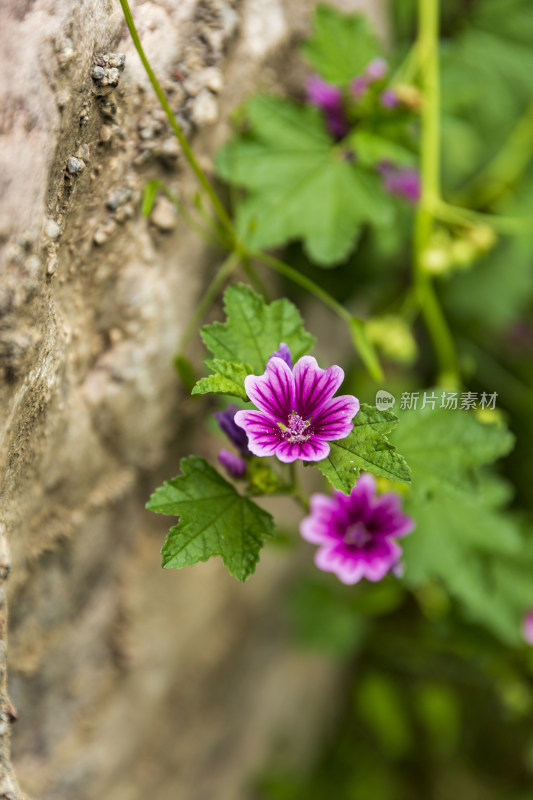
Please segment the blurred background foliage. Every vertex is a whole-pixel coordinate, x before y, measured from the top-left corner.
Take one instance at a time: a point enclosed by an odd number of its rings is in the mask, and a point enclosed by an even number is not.
[[[300,645],[346,663],[346,702],[333,727],[324,734],[324,751],[307,774],[287,774],[277,764],[267,765],[254,792],[262,800],[371,800],[440,800],[454,795],[459,800],[533,800],[533,651],[525,645],[511,649],[465,616],[437,580],[426,580],[410,591],[390,577],[377,586],[343,587],[331,575],[305,575],[288,596],[288,618]],[[530,0],[448,0],[442,3],[441,31],[443,191],[446,201],[483,213],[533,219],[533,5]],[[516,235],[446,222],[433,234],[440,261],[435,283],[455,340],[465,387],[474,392],[498,392],[498,410],[518,439],[514,449],[500,466],[497,491],[511,497],[511,508],[531,550],[533,405],[533,227]],[[396,202],[394,225],[364,227],[355,250],[345,262],[327,271],[311,262],[298,242],[287,246],[286,258],[356,312],[374,320],[374,339],[386,366],[386,388],[393,392],[424,390],[434,379],[434,360],[417,313],[409,305],[414,210],[404,203]],[[417,30],[416,0],[390,0],[391,36],[390,63],[396,68],[410,51]],[[356,360],[348,371],[349,390],[370,401],[376,387]],[[467,550],[458,569],[467,584],[470,556]],[[288,282],[283,290],[298,303],[304,296]],[[521,585],[533,584],[530,568],[525,566]],[[380,337],[379,319],[395,336]],[[504,554],[497,563],[504,577]],[[513,583],[512,574],[500,579]]]

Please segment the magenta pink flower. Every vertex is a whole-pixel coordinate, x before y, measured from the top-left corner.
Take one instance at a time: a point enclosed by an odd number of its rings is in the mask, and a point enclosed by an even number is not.
[[[303,520],[300,526],[300,533],[305,540],[320,546],[314,560],[319,569],[335,573],[344,584],[354,584],[363,578],[373,581],[380,581],[389,571],[399,575],[401,548],[394,540],[410,533],[414,527],[414,521],[401,511],[400,496],[391,492],[376,497],[376,481],[370,474],[362,474],[349,496],[337,491],[331,496],[316,494],[311,497],[311,514]]]
[[[523,636],[525,640],[528,644],[533,645],[533,610],[530,610],[525,614],[522,625],[522,630]]]
[[[310,356],[304,356],[297,362],[292,370],[284,360],[278,357],[271,357],[262,376],[248,375],[245,380],[245,388],[249,398],[259,410],[248,411],[242,410],[235,413],[235,423],[244,429],[248,437],[248,446],[251,452],[258,456],[275,456],[283,462],[290,463],[298,459],[309,461],[318,461],[327,457],[330,451],[329,441],[345,438],[353,428],[352,420],[359,409],[359,400],[351,395],[333,397],[345,377],[343,370],[335,365],[325,369],[319,368],[315,358]]]

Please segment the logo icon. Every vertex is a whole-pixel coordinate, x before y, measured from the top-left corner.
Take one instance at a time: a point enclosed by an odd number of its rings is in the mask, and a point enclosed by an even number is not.
[[[393,408],[396,401],[396,398],[390,393],[384,390],[379,390],[376,394],[375,404],[378,410],[383,411]]]

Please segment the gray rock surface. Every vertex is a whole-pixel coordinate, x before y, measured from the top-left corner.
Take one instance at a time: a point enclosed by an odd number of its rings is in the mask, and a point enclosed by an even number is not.
[[[209,275],[220,259],[160,200],[150,222],[139,213],[145,181],[159,176],[181,197],[197,190],[128,37],[118,0],[3,0],[0,10],[0,198],[1,279],[0,284],[0,499],[0,798],[136,800],[149,793],[156,800],[235,800],[250,797],[249,781],[274,753],[287,749],[304,762],[335,702],[339,672],[319,659],[294,650],[280,609],[292,565],[284,554],[267,553],[256,576],[241,587],[215,562],[177,573],[161,571],[159,551],[167,524],[142,508],[152,488],[178,470],[179,458],[191,451],[189,429],[199,425],[206,408],[183,396],[171,365],[179,337]],[[228,112],[256,87],[277,84],[276,59],[286,59],[291,42],[306,29],[311,0],[140,0],[131,6],[145,49],[177,115],[209,170],[214,149],[228,134]],[[6,687],[6,585],[10,613]],[[195,442],[205,455],[215,445]]]

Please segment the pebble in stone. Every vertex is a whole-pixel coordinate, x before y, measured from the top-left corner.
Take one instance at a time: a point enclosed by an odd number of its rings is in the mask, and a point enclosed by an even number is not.
[[[103,224],[95,233],[93,237],[93,240],[96,245],[100,246],[107,242],[110,237],[114,232],[116,228],[116,223],[114,220],[110,219]]]
[[[49,218],[46,223],[45,228],[45,233],[48,238],[52,240],[56,240],[59,236],[61,231],[60,227],[57,223],[53,218]]]
[[[181,153],[181,148],[178,141],[175,137],[169,137],[162,142],[161,145],[154,149],[154,155],[162,161],[166,166],[171,168],[174,167]]]
[[[212,92],[207,89],[203,89],[196,98],[192,107],[192,120],[199,126],[203,126],[212,124],[216,122],[218,118],[218,104],[216,99]]]
[[[107,208],[113,211],[117,210],[121,206],[128,202],[132,197],[132,190],[128,188],[123,188],[115,191],[109,196],[106,202]]]
[[[168,198],[162,196],[157,199],[153,212],[150,217],[150,219],[154,226],[164,233],[169,233],[176,227],[177,219],[174,208],[171,202]]]
[[[72,155],[68,160],[67,164],[67,168],[68,172],[72,175],[77,175],[85,169],[85,165],[84,161]]]
[[[75,54],[72,41],[69,38],[65,39],[63,44],[57,55],[58,62],[61,69],[65,69],[73,58]]]
[[[91,72],[91,76],[97,89],[97,94],[101,95],[105,95],[109,93],[118,86],[120,78],[120,74],[123,70],[125,65],[125,54],[108,53],[97,56]]]

